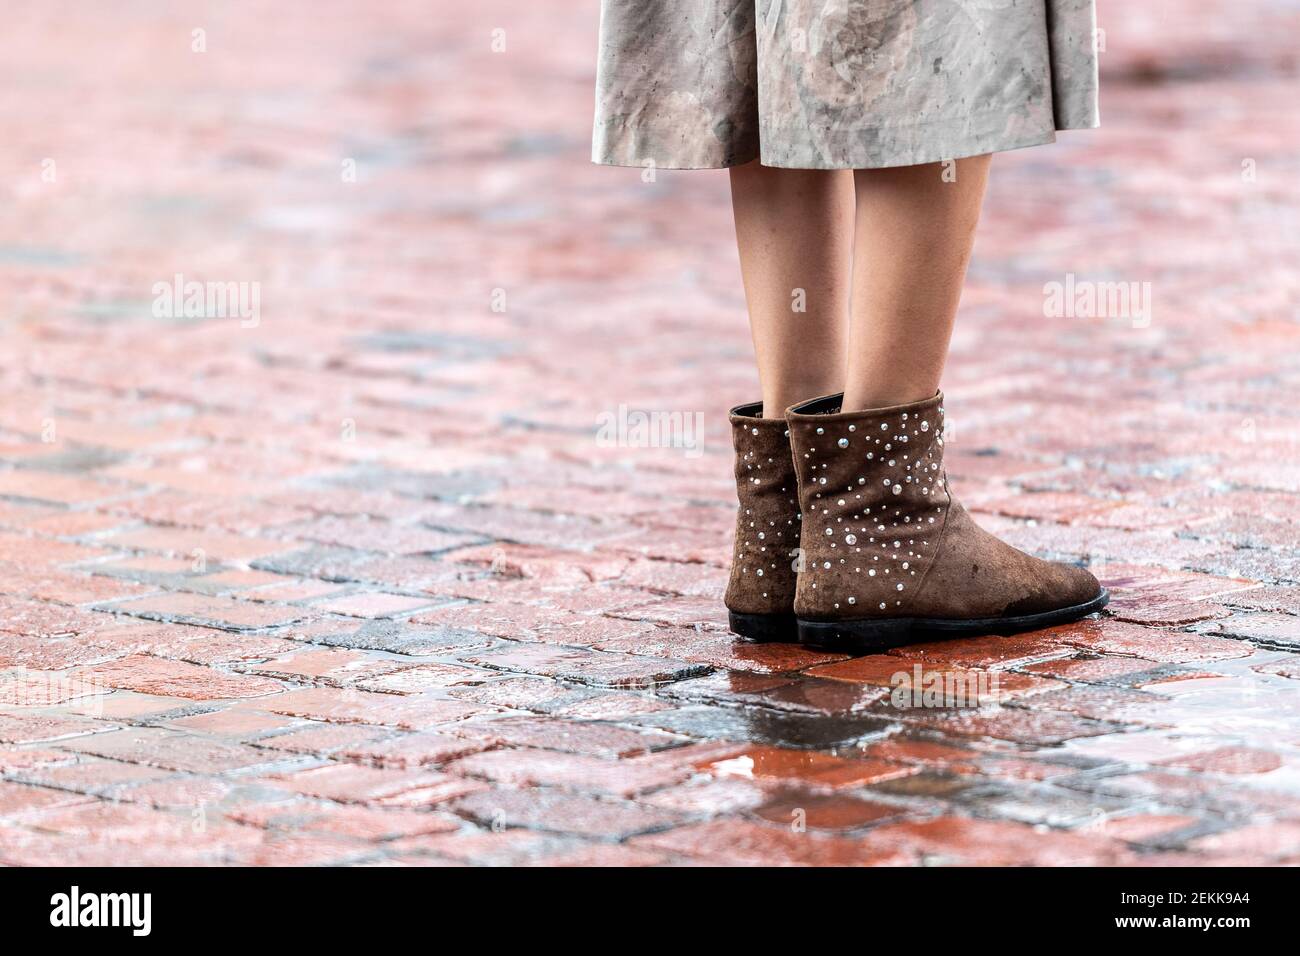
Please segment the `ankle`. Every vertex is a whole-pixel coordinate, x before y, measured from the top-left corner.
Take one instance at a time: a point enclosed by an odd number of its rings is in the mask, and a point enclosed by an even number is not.
[[[842,412],[866,411],[925,401],[934,397],[938,389],[927,384],[917,386],[888,384],[883,386],[878,383],[873,387],[860,386],[856,388],[852,386],[846,387],[841,408]]]
[[[822,380],[803,383],[784,383],[764,392],[762,418],[783,418],[788,407],[825,395],[831,394],[839,390],[840,385]]]

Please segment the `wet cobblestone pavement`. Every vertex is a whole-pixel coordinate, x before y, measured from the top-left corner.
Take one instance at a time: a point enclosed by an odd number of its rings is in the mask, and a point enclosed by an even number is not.
[[[1220,864],[1300,862],[1300,327],[1296,323],[1300,116],[1294,108],[1298,8],[1289,2],[1104,3],[1103,130],[999,157],[946,382],[953,487],[984,526],[1036,554],[1087,562],[1115,595],[1104,618],[1021,636],[924,645],[864,659],[731,639],[720,602],[734,504],[725,408],[756,396],[723,174],[602,169],[587,164],[596,3],[247,2],[239,4],[19,5],[0,40],[0,196],[0,384],[0,862],[98,864]],[[1044,318],[1045,283],[1150,282],[1145,315]],[[704,414],[697,450],[599,441],[596,423],[621,410]],[[997,689],[982,707],[904,706],[890,694],[893,675],[914,669]],[[196,317],[157,305],[174,277],[258,291],[258,310]]]

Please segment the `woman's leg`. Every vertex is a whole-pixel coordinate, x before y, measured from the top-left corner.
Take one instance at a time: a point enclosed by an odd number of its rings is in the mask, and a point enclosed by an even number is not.
[[[742,273],[759,372],[765,418],[780,418],[788,405],[843,388],[852,266],[854,215],[854,182],[850,171],[792,170],[769,168],[755,162],[731,169],[732,198]]]
[[[945,176],[943,163],[856,171],[856,229],[851,317],[843,410],[857,411],[924,400],[933,396],[939,386],[984,192],[990,157],[986,155],[955,161],[955,179]]]
[[[944,414],[938,388],[987,176],[988,157],[960,160],[955,181],[945,181],[940,165],[855,172],[857,211],[853,300],[846,391],[842,401],[805,402],[787,418],[800,505],[802,573],[797,576],[793,605],[800,642],[870,653],[920,640],[1031,630],[1073,620],[1102,609],[1109,595],[1083,568],[1038,559],[1016,550],[980,528],[952,494],[943,467]]]

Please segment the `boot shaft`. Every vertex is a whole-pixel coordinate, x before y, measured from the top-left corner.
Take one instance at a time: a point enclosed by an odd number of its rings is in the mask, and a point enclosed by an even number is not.
[[[802,617],[850,614],[861,616],[905,616],[936,553],[951,500],[943,468],[943,406],[941,393],[926,401],[862,412],[841,412],[842,395],[828,396],[792,407],[787,414],[803,519],[802,566],[795,602],[796,612]]]
[[[796,580],[795,562],[801,538],[797,484],[785,419],[761,419],[761,402],[733,408],[730,415],[735,461],[738,506],[733,561],[725,599],[729,611],[752,615],[791,614]]]

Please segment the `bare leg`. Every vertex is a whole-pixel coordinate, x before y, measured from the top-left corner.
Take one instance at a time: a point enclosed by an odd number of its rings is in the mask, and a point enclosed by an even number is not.
[[[956,160],[956,181],[945,181],[943,164],[854,171],[857,207],[851,322],[843,410],[864,410],[929,399],[938,389],[982,203],[990,156]]]
[[[780,418],[789,404],[843,389],[851,275],[854,196],[852,175],[847,171],[769,169],[755,162],[731,169],[733,208],[744,284],[761,385],[765,418]]]

